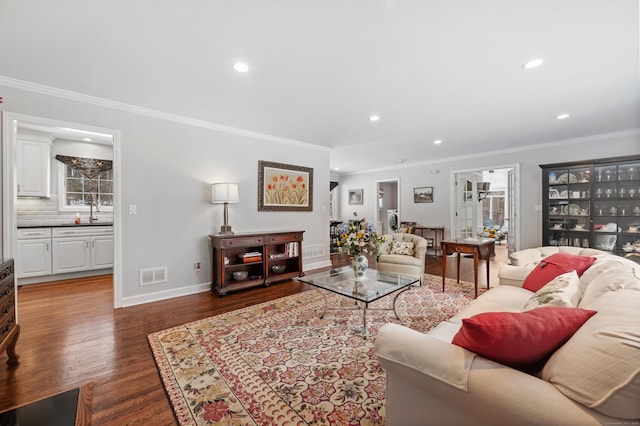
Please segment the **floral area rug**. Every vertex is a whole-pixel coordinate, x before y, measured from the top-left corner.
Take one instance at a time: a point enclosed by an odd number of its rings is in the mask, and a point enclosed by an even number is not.
[[[321,320],[326,302],[318,290],[308,291],[208,318],[149,335],[148,339],[163,382],[178,421],[182,425],[381,425],[385,422],[385,397],[386,377],[374,354],[375,337],[379,327],[393,321],[424,333],[454,315],[473,300],[473,284],[447,279],[446,291],[442,292],[441,277],[426,275],[423,286],[413,288],[399,295],[396,305],[400,320],[390,311],[367,310],[367,340],[360,334],[362,325],[362,310],[329,310]],[[353,307],[354,301],[333,294],[327,297],[329,305]],[[392,294],[372,304],[370,308],[389,308],[393,300]]]

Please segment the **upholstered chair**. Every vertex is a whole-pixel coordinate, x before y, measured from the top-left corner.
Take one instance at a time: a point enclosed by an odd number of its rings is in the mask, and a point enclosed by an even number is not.
[[[427,240],[418,235],[407,233],[394,233],[385,235],[385,241],[380,248],[380,255],[377,264],[377,269],[381,271],[390,272],[412,276],[419,277],[421,285],[423,280],[426,253],[427,249]]]

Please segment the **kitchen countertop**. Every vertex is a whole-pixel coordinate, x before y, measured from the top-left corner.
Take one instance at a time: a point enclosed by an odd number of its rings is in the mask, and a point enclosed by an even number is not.
[[[70,223],[42,225],[27,225],[17,226],[18,229],[37,228],[47,228],[70,227],[84,227],[107,226],[113,226],[113,222],[95,222],[93,223],[79,223],[81,224]]]

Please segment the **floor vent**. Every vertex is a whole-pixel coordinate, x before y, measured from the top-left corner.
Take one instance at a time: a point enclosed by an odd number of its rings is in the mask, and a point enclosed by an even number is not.
[[[140,270],[140,286],[144,286],[149,285],[156,284],[168,281],[167,271],[167,267],[165,266],[163,267],[159,267]]]

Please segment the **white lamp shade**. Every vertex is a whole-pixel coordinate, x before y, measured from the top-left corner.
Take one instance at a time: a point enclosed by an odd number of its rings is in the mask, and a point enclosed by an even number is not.
[[[212,183],[212,203],[236,203],[239,201],[238,184],[222,182],[224,183]]]

